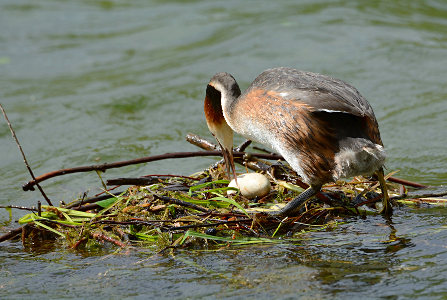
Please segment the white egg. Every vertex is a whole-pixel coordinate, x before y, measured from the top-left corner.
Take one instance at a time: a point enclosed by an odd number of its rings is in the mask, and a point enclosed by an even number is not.
[[[271,189],[271,185],[267,177],[259,173],[248,173],[237,176],[237,185],[234,179],[229,183],[228,187],[234,187],[238,188],[243,196],[249,199],[252,199],[256,197],[262,197],[268,194]],[[230,195],[237,192],[233,190],[230,190],[226,193]]]

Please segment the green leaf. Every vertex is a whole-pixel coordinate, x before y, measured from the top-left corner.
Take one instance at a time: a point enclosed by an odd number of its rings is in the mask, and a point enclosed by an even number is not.
[[[279,180],[277,180],[277,184],[283,187],[288,189],[289,190],[299,192],[303,192],[304,190],[304,189],[296,185],[294,185],[285,181]]]
[[[107,208],[112,205],[117,201],[118,201],[118,198],[116,197],[111,197],[111,198],[103,200],[96,202],[96,204],[97,204],[103,208]]]
[[[237,238],[235,239],[227,237],[222,237],[210,235],[190,230],[188,230],[185,234],[180,244],[184,244],[183,243],[189,236],[200,238],[212,240],[232,243],[237,244],[249,244],[270,243],[280,243],[283,241],[275,239],[259,238],[251,237]]]
[[[31,214],[27,214],[20,218],[18,221],[19,224],[24,224],[29,223],[34,221],[34,216],[36,216],[36,214],[34,213],[29,213]],[[45,218],[50,214],[47,212],[42,212],[42,216],[38,218]]]
[[[212,206],[213,207],[220,207],[225,208],[229,206],[229,204],[227,203],[222,203],[222,201],[218,201],[210,199],[207,199],[199,200],[187,197],[181,194],[179,194],[175,196],[177,197],[177,198],[186,202],[187,202],[208,207]]]
[[[91,213],[80,211],[64,208],[58,207],[57,208],[59,211],[64,212],[68,214],[72,217],[79,217],[92,218],[96,215],[93,213]],[[54,208],[53,206],[42,205],[42,207],[43,209]]]
[[[34,223],[35,224],[50,231],[63,237],[66,238],[65,234],[62,233],[38,221],[34,220],[33,219]],[[32,218],[35,219],[34,215]]]
[[[227,180],[215,180],[217,181],[208,182],[201,184],[193,186],[191,186],[188,192],[188,195],[191,196],[192,196],[192,193],[201,189],[205,187],[214,185],[215,184],[227,184],[230,182]],[[202,192],[204,192],[203,190]]]
[[[110,195],[114,198],[103,200],[102,201],[110,200],[108,201],[113,202],[110,204],[109,202],[109,205],[104,208],[93,217],[96,218],[97,218],[101,216],[111,208],[124,199],[125,199],[125,197],[121,196],[127,192],[124,192],[119,195],[116,196],[112,195]]]
[[[65,212],[61,212],[68,222],[73,223],[74,223],[73,219]]]
[[[57,220],[62,223],[72,225],[82,225],[82,222],[89,221],[96,215],[91,213],[73,210],[64,208],[42,205],[42,209],[56,209],[62,213],[67,220],[61,220],[57,214],[51,211],[42,211],[40,216],[38,216],[34,213],[26,214],[18,220],[19,224],[23,224],[33,222],[35,218],[42,219]]]
[[[158,240],[158,235],[151,235],[143,233],[137,232],[136,232],[134,228],[135,228],[134,225],[130,225],[132,226],[129,226],[129,234],[130,234],[136,237],[141,240],[150,241],[154,242]],[[149,230],[152,231],[154,230]]]
[[[140,233],[135,232],[131,234],[141,240],[156,242],[158,240],[158,236],[154,235],[149,235],[141,233]]]
[[[54,233],[59,235],[64,238],[67,237],[64,234],[44,224],[38,221],[34,221],[34,225],[35,224],[48,230]]]
[[[246,210],[238,203],[234,200],[229,198],[224,197],[219,195],[220,196],[214,197],[208,200],[216,200],[226,202],[231,204],[235,206],[240,210],[246,215],[249,217],[250,217]]]

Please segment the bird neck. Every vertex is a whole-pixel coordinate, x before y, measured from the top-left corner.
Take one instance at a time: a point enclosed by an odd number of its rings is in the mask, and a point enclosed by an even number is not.
[[[224,115],[224,108],[222,104],[224,104],[226,95],[222,95],[221,92],[212,86],[209,85],[207,88],[205,100],[204,104],[204,108],[207,124],[209,129],[213,135],[218,141],[221,146],[228,150],[231,150],[233,145],[233,131],[228,124]]]
[[[221,95],[221,109],[224,117],[228,125],[232,128],[233,128],[233,124],[232,124],[234,108],[239,96],[227,91]]]

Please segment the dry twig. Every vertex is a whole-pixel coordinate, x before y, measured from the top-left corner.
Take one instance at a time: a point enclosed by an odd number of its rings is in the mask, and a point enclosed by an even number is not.
[[[221,151],[199,151],[195,152],[177,152],[140,158],[132,160],[122,161],[111,163],[106,163],[98,165],[93,165],[70,168],[62,169],[46,173],[37,177],[23,185],[22,187],[24,191],[33,190],[34,185],[48,179],[62,175],[82,172],[97,171],[104,171],[108,169],[117,168],[137,164],[167,159],[212,156],[220,156],[222,155]],[[255,153],[251,156],[267,159],[271,159],[276,160],[281,158],[281,156],[274,154],[261,154]],[[243,152],[234,152],[234,157],[242,157],[247,153]]]
[[[20,144],[13,128],[2,105],[0,104],[0,108],[2,112],[10,130],[13,137],[16,143],[23,158],[25,164],[30,174],[34,181],[36,180],[36,179],[32,170],[27,160],[23,150]],[[38,183],[36,181],[36,185],[44,198],[50,206],[53,206],[50,200],[45,193]]]

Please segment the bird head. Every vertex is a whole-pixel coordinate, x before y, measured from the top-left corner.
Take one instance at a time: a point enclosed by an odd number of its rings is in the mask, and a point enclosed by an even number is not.
[[[233,156],[233,131],[227,121],[228,113],[226,113],[231,106],[231,103],[237,99],[241,93],[238,85],[233,77],[227,73],[219,73],[212,77],[206,89],[206,95],[204,103],[204,108],[207,124],[210,131],[216,139],[221,148],[226,165],[229,178],[231,171],[235,179],[236,177]]]

